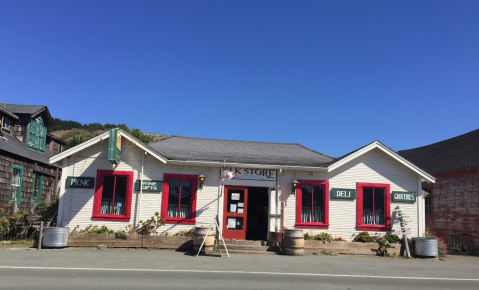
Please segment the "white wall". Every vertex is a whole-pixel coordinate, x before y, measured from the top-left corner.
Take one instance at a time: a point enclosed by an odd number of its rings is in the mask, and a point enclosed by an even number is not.
[[[138,218],[139,199],[140,193],[133,189],[130,222],[102,221],[92,221],[94,194],[95,189],[65,189],[65,181],[61,184],[65,191],[63,197],[62,222],[73,228],[78,226],[81,230],[90,225],[104,225],[110,228],[118,230],[124,229],[128,224],[135,225],[141,220],[145,220],[153,216],[155,212],[161,212],[161,202],[162,194],[158,192],[143,192],[141,196],[141,213]],[[115,169],[113,164],[107,160],[108,139],[96,144],[70,157],[68,161],[68,166],[63,169],[63,176],[88,177],[96,177],[97,169],[108,170],[133,171],[135,181],[139,178],[141,171],[141,162],[143,151],[124,138],[122,138],[122,153],[121,162]],[[198,215],[196,220],[198,224],[210,224],[217,213],[217,203],[219,176],[219,169],[204,167],[176,166],[166,165],[150,155],[144,155],[144,180],[163,180],[164,173],[179,174],[192,174],[197,175],[204,174],[206,179],[203,189],[198,189],[196,210]],[[176,225],[168,224],[160,228],[160,232],[174,232],[191,229],[194,225]]]
[[[296,197],[292,193],[292,180],[297,179],[324,180],[329,180],[329,188],[337,188],[356,189],[356,182],[373,183],[389,183],[391,191],[413,191],[417,192],[418,186],[418,175],[379,149],[373,149],[367,153],[331,172],[315,172],[314,175],[310,172],[296,172],[288,171],[280,176],[281,185],[285,187],[285,198],[286,202],[285,213],[285,226],[288,228],[294,228],[296,219]],[[331,199],[328,192],[329,204],[329,229],[303,229],[304,233],[315,234],[322,232],[329,232],[334,238],[341,237],[347,240],[352,240],[357,233],[362,232],[356,230],[356,200]],[[411,236],[418,236],[418,202],[412,203],[391,202],[391,212],[396,206],[400,206],[404,214],[408,215],[410,221],[407,226],[411,228]],[[391,224],[399,235],[399,229],[398,224],[393,224],[394,220],[395,214],[391,214]],[[423,197],[418,195],[418,200]],[[370,231],[370,235],[376,232]]]
[[[420,194],[420,179],[418,175],[379,149],[373,150],[342,166],[331,172],[308,172],[286,171],[279,175],[280,188],[285,188],[285,208],[284,225],[288,228],[293,228],[295,224],[296,197],[292,193],[291,183],[295,179],[329,180],[329,188],[343,188],[356,189],[356,182],[381,183],[389,183],[391,191],[414,191],[418,193],[418,200],[424,198]],[[138,219],[139,197],[139,192],[133,191],[132,199],[131,218],[130,222],[92,221],[91,217],[93,212],[94,189],[64,189],[66,181],[62,180],[63,204],[61,208],[63,224],[67,224],[72,228],[78,226],[82,229],[89,225],[105,225],[110,228],[120,230],[129,224],[136,225],[139,219],[145,220],[161,210],[161,193],[155,192],[143,192],[141,199],[141,213]],[[220,168],[165,165],[150,155],[144,155],[144,180],[163,180],[164,173],[206,175],[206,180],[203,189],[198,189],[197,196],[197,224],[209,225],[217,214]],[[69,164],[63,169],[62,177],[71,176],[96,177],[98,169],[113,170],[115,166],[107,160],[108,139],[69,157],[65,164]],[[360,231],[356,231],[356,200],[329,199],[329,229],[303,229],[305,233],[315,234],[322,232],[328,232],[334,237],[341,237],[349,241]],[[145,152],[122,137],[123,154],[121,158],[121,162],[115,170],[134,171],[134,180],[138,180],[141,170],[141,157]],[[391,203],[391,212],[398,204],[411,221],[407,224],[411,229],[412,236],[417,236],[421,234],[418,225],[418,215],[424,215],[418,209],[418,202],[413,204],[407,203]],[[194,225],[176,225],[168,224],[160,228],[160,232],[174,232],[191,229]],[[246,186],[258,186],[258,182],[245,181],[231,181]],[[222,221],[223,197],[219,199],[220,211],[219,221]],[[398,225],[393,223],[395,215],[391,214],[393,229],[398,229]],[[267,187],[274,185],[268,183]]]

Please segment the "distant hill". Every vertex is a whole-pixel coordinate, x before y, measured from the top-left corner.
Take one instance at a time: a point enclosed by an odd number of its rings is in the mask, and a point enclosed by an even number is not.
[[[103,125],[99,123],[82,124],[78,122],[69,120],[63,120],[56,118],[54,118],[55,127],[49,129],[50,134],[65,141],[66,143],[66,149],[73,147],[95,137],[109,130],[109,129],[118,127],[124,130],[140,140],[141,141],[147,143],[154,142],[165,138],[169,136],[153,133],[144,133],[139,129],[134,128],[130,129],[124,124],[107,124]]]

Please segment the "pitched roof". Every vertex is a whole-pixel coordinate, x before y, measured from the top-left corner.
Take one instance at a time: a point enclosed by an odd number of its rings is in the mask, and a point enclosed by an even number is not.
[[[26,114],[30,115],[34,117],[45,111],[48,120],[46,120],[47,122],[48,123],[53,125],[53,118],[52,118],[48,109],[47,106],[41,105],[29,105],[13,104],[9,104],[7,103],[5,107],[8,111],[14,114]]]
[[[3,134],[3,138],[0,136],[0,150],[2,150],[31,160],[45,164],[50,165],[48,158],[55,154],[46,147],[43,153],[31,149],[21,142],[16,138],[7,134]],[[57,165],[52,165],[55,166]]]
[[[418,166],[433,174],[448,172],[471,168],[479,167],[479,129],[478,129],[471,132],[449,139],[425,146],[407,150],[398,151],[398,154],[409,160]]]
[[[324,164],[331,162],[334,158],[317,152],[307,148],[299,144],[256,142],[195,138],[178,136],[171,136],[171,137],[148,144],[152,148],[171,160],[192,161],[223,162],[224,158],[231,163],[241,163],[294,166],[300,166],[323,167]]]

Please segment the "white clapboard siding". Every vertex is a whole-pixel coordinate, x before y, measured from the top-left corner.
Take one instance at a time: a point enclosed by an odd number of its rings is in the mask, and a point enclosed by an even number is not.
[[[294,227],[296,216],[296,197],[292,194],[291,181],[295,179],[324,180],[329,180],[329,188],[343,188],[356,189],[356,182],[369,183],[385,183],[390,184],[390,191],[417,191],[419,179],[418,175],[380,150],[375,149],[330,172],[308,172],[288,172],[280,175],[281,186],[285,186],[286,196],[286,202],[284,224],[287,228]],[[341,237],[347,240],[352,240],[356,234],[361,232],[356,230],[356,200],[345,200],[331,199],[328,192],[329,204],[329,229],[303,229],[305,233],[314,234],[324,232],[328,232],[334,237]],[[391,212],[399,204],[404,214],[409,216],[408,225],[411,229],[411,236],[417,236],[423,233],[418,233],[418,207],[417,203],[395,203],[391,202]],[[397,229],[397,225],[391,220],[394,229]],[[396,217],[392,213],[391,218]],[[371,234],[376,233],[371,230]]]
[[[68,176],[96,177],[97,169],[106,170],[133,171],[135,181],[141,176],[141,160],[144,155],[143,174],[143,180],[163,180],[164,173],[177,174],[190,174],[197,175],[204,174],[206,179],[203,189],[197,189],[197,224],[210,224],[213,220],[217,213],[217,202],[219,179],[219,168],[180,166],[165,165],[150,155],[145,155],[142,150],[125,139],[122,139],[122,152],[121,163],[116,167],[107,160],[108,141],[104,141],[85,149],[69,158],[68,166],[62,172]],[[62,221],[72,227],[83,229],[90,225],[105,226],[117,230],[122,230],[129,224],[136,225],[139,220],[147,220],[157,212],[161,213],[161,205],[162,193],[156,192],[143,192],[140,200],[140,193],[133,188],[130,222],[96,221],[92,221],[94,189],[67,189],[63,197],[64,201]],[[167,225],[159,229],[159,232],[175,233],[181,230],[190,230],[194,225]],[[140,209],[139,202],[141,202],[141,212],[136,211]]]

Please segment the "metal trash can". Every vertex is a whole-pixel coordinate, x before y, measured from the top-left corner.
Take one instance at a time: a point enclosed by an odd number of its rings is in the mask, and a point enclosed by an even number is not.
[[[415,254],[419,256],[436,257],[438,256],[438,243],[437,239],[433,238],[416,238],[414,239],[415,243]]]
[[[50,227],[45,229],[44,228],[42,245],[45,247],[66,247],[68,242],[68,239],[70,228]]]

